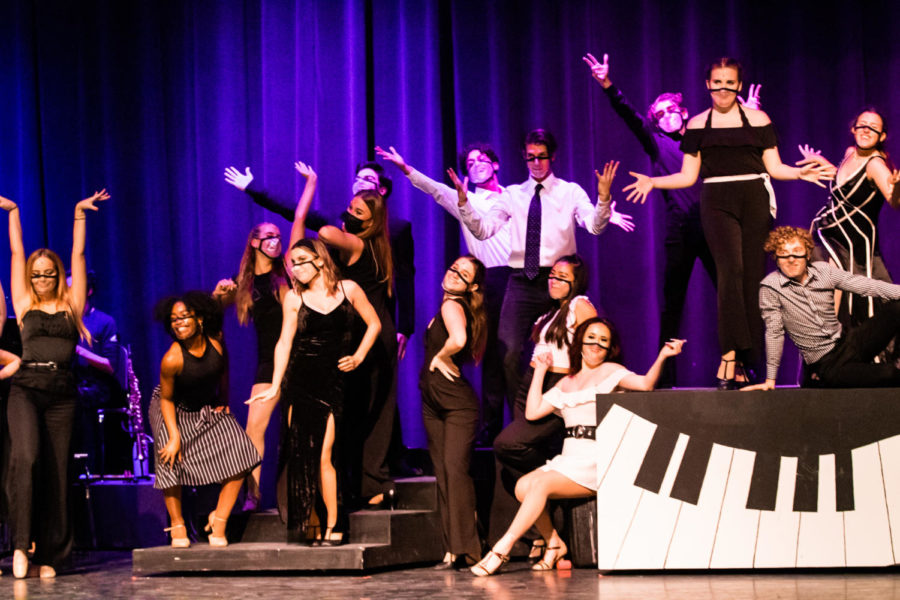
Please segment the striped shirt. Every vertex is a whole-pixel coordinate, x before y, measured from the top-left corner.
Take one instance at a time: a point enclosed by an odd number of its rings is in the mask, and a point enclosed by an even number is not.
[[[759,303],[766,330],[767,379],[775,380],[782,355],[785,330],[800,351],[806,364],[815,363],[834,348],[841,336],[842,330],[834,309],[834,291],[838,289],[860,295],[890,300],[900,299],[900,286],[849,273],[821,261],[808,265],[808,277],[805,282],[801,283],[787,277],[777,270],[766,276],[760,284]]]

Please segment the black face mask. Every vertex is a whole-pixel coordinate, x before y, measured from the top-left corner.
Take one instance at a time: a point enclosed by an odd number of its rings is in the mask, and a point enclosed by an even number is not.
[[[340,217],[345,226],[345,230],[349,233],[356,234],[360,233],[363,229],[363,220],[350,213],[345,211]]]

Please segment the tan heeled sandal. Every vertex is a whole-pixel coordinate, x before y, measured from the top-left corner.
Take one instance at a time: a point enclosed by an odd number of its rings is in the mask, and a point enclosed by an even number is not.
[[[173,524],[169,527],[164,529],[164,531],[170,533],[171,539],[171,547],[176,548],[189,548],[191,544],[187,532],[184,522],[182,521],[181,523]],[[176,530],[181,530],[184,532],[184,536],[176,537],[172,532]]]
[[[228,541],[226,535],[218,536],[214,535],[214,523],[217,521],[222,522],[227,524],[228,518],[224,519],[218,516],[214,510],[210,513],[207,525],[203,528],[208,534],[208,541],[210,546],[215,547],[224,547],[228,546]]]
[[[547,546],[543,558],[532,566],[532,570],[537,571],[549,571],[554,569],[565,556],[568,550],[565,544],[561,540],[557,546]],[[555,552],[552,558],[548,560],[548,554],[551,552]]]
[[[470,572],[477,577],[481,577],[490,576],[498,573],[509,560],[509,556],[490,550],[482,559],[482,560],[470,568]],[[492,556],[498,558],[499,562],[493,569],[489,569],[486,565],[491,560]]]

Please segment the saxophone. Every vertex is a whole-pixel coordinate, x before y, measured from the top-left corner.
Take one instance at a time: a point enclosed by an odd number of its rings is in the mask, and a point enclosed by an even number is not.
[[[133,443],[133,451],[134,478],[149,476],[149,463],[148,459],[149,453],[148,445],[153,442],[153,438],[145,433],[142,410],[142,399],[138,379],[134,373],[131,349],[128,345],[125,354],[126,380],[127,384],[128,404],[127,413],[129,417],[129,428]]]

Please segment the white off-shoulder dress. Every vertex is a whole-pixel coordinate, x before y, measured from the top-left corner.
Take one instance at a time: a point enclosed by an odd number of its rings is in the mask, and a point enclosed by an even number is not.
[[[562,416],[567,428],[579,425],[596,426],[596,395],[613,392],[621,380],[632,372],[623,367],[612,373],[596,386],[575,392],[563,392],[558,387],[554,387],[543,395],[543,399],[554,406],[554,412]],[[598,489],[596,441],[591,439],[566,437],[564,442],[561,454],[548,461],[541,469],[545,471],[556,471],[580,485],[593,490]]]

